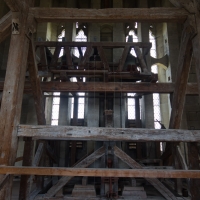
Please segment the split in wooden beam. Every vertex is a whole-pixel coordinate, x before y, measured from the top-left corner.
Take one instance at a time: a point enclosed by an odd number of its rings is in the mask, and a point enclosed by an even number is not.
[[[165,7],[160,8],[156,7],[157,8],[118,8],[96,9],[87,9],[65,8],[30,8],[30,12],[35,18],[38,22],[71,21],[102,22],[124,22],[128,21],[147,22],[184,22],[189,14],[185,9],[173,8],[163,8]]]
[[[181,141],[184,142],[200,142],[200,130],[196,130],[162,129],[149,129],[115,128],[101,128],[87,127],[65,126],[45,126],[23,125],[18,125],[18,137],[31,137],[36,140],[42,139],[49,140],[82,140],[105,141],[135,141],[139,142],[148,141],[160,141],[164,142],[168,141],[177,142]]]
[[[4,166],[0,166],[0,174],[23,175],[32,175],[53,176],[72,176],[70,177],[77,176],[99,177],[127,177],[148,178],[188,178],[199,179],[200,177],[200,171],[198,170],[161,170],[155,169],[157,170],[149,169],[111,169],[89,168],[73,168],[43,167],[26,167]]]

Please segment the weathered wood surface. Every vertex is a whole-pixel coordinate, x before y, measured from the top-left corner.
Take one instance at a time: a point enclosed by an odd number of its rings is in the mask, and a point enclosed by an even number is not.
[[[102,147],[101,148],[97,150],[86,158],[74,166],[74,168],[84,168],[89,166],[90,165],[105,154],[105,149],[106,148]],[[66,176],[59,179],[59,180],[56,184],[49,189],[45,195],[45,197],[52,197],[65,185],[74,177],[72,176]],[[76,174],[73,175],[76,176]]]
[[[105,69],[109,70],[109,65],[105,54],[102,46],[98,46],[98,48],[97,46],[98,52],[102,62],[103,62],[104,68]]]
[[[41,89],[41,85],[40,80],[38,74],[38,70],[37,66],[36,59],[35,51],[33,43],[33,38],[30,42],[29,48],[28,59],[28,63],[29,75],[32,91],[32,92],[34,99],[36,111],[37,119],[39,125],[45,125],[46,123],[45,115],[44,98],[43,93]]]
[[[155,177],[151,177],[154,179],[151,179],[148,176],[146,180],[154,186],[167,200],[172,200],[170,199],[176,200],[176,198],[162,183],[157,179],[156,180],[155,178],[157,178],[156,175]],[[142,166],[134,160],[124,152],[116,146],[114,148],[114,154],[124,162],[132,168],[135,169],[142,169]]]
[[[87,127],[65,126],[45,126],[23,125],[18,125],[18,137],[31,137],[36,140],[40,139],[57,140],[85,140],[110,141],[108,140],[115,141],[155,141],[172,141],[177,142],[181,141],[188,142],[200,142],[200,130],[184,130],[176,129],[178,130],[172,129],[149,129],[115,128],[101,128]]]
[[[150,49],[152,45],[151,43],[147,42],[128,42],[130,43],[124,42],[57,42],[51,41],[49,42],[35,42],[35,46],[37,47],[39,46],[52,47],[56,47],[60,46],[63,47],[67,46],[72,47],[89,47],[88,51],[88,55],[90,51],[91,52],[90,48],[92,47],[96,47],[101,46],[104,48],[123,48],[127,46],[128,46],[132,47],[137,46],[141,48],[146,48]],[[86,50],[87,52],[87,49]]]
[[[29,138],[25,140],[24,151],[23,155],[23,159],[22,166],[32,166],[32,162],[34,147],[34,141],[30,138]],[[29,199],[30,192],[31,190],[31,176],[29,175],[22,175],[21,178],[20,182],[19,199]]]
[[[32,15],[36,18],[37,22],[71,21],[76,21],[97,22],[123,22],[130,21],[144,22],[142,21],[149,22],[183,22],[186,20],[188,13],[185,9],[173,8],[163,8],[165,7],[160,8],[156,7],[157,8],[118,8],[96,9],[87,9],[65,8],[31,8],[30,11]]]
[[[0,33],[4,32],[7,28],[11,26],[12,18],[12,12],[11,11],[9,12],[0,19]]]
[[[116,169],[88,168],[65,168],[51,167],[53,168],[47,167],[26,167],[4,166],[0,166],[0,174],[23,175],[32,175],[53,176],[69,176],[71,177],[76,176],[103,177],[127,177],[148,178],[192,178],[196,179],[200,178],[200,171],[198,170],[161,170],[155,169],[157,170],[151,169]]]
[[[17,135],[17,125],[19,124],[20,118],[22,100],[26,69],[29,44],[29,41],[25,34],[27,30],[27,18],[26,14],[22,15],[23,14],[19,13],[21,29],[19,34],[11,36],[10,46],[7,65],[7,69],[1,106],[0,119],[0,165],[14,165],[16,157],[17,149],[17,144],[18,140]],[[7,182],[4,187],[4,188],[0,190],[0,199],[10,200],[11,196],[12,180],[12,176]],[[26,1],[23,0],[22,3]]]
[[[178,68],[176,76],[176,80],[173,98],[172,103],[172,108],[169,126],[170,129],[176,129],[180,128],[183,110],[185,102],[185,98],[187,85],[190,67],[191,67],[192,51],[192,40],[191,40],[194,35],[195,31],[192,26],[193,20],[195,19],[189,18],[188,17],[188,21],[185,23],[184,28],[182,33],[181,42],[178,60]]]
[[[93,91],[100,92],[113,92],[118,93],[116,92],[129,93],[173,93],[175,88],[174,83],[140,83],[114,82],[116,83],[108,82],[88,82],[90,83],[84,82],[86,83],[80,82],[41,82],[41,87],[43,92],[58,92],[56,91],[65,92],[95,92]],[[198,95],[198,88],[196,83],[187,83],[186,95]],[[24,90],[25,94],[26,93],[32,92],[30,82],[26,82]],[[0,82],[0,91],[3,91],[4,86],[4,82]]]
[[[42,143],[39,143],[38,147],[33,160],[32,166],[37,167],[35,166],[39,166],[39,165],[42,155],[44,147],[44,143],[40,142]]]

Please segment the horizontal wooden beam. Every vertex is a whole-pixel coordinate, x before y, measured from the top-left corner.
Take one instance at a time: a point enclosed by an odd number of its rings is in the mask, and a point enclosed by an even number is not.
[[[81,82],[42,82],[41,85],[43,92],[55,92],[59,91],[64,92],[113,92],[118,93],[116,92],[129,93],[173,93],[174,89],[174,84],[172,83],[136,83],[126,82],[122,83],[118,82],[112,83],[114,82],[87,82],[85,83]],[[189,83],[187,87],[186,95],[198,95],[198,93],[197,84],[191,83],[192,84]],[[31,91],[31,88],[29,84],[25,84],[25,91]]]
[[[99,47],[101,46],[105,48],[123,48],[128,46],[133,47],[137,46],[141,48],[151,48],[152,44],[148,42],[128,42],[130,43],[124,42],[61,42],[49,41],[51,42],[45,41],[47,42],[35,42],[35,46],[37,47],[41,46],[50,47],[66,47],[64,46],[73,47]]]
[[[174,83],[148,83],[142,82],[142,83],[120,82],[114,82],[116,83],[110,82],[62,82],[41,82],[41,87],[43,92],[59,92],[57,91],[64,92],[112,92],[119,93],[117,92],[128,93],[173,93],[174,91]],[[198,91],[197,84],[195,83],[188,83],[187,86],[186,94],[189,95],[198,95]],[[25,93],[32,92],[30,82],[26,82],[25,85],[24,91]],[[3,90],[4,82],[0,80],[0,91],[2,91]]]
[[[44,126],[22,125],[18,125],[18,137],[31,137],[36,140],[40,139],[57,140],[82,140],[105,141],[135,141],[139,142],[146,141],[165,141],[181,142],[179,141],[188,142],[200,142],[200,130],[183,130],[175,129],[177,130],[171,129],[150,129],[116,128],[101,128],[87,127],[65,126]]]
[[[148,178],[200,178],[200,171],[198,170],[161,170],[155,169],[157,170],[150,169],[152,170],[146,169],[111,169],[89,168],[65,168],[51,167],[53,168],[47,167],[24,167],[4,166],[0,166],[0,174],[22,175],[28,175],[59,176],[78,176],[99,177],[127,177]]]
[[[35,19],[39,22],[72,21],[99,22],[131,22],[129,21],[141,22],[184,22],[189,14],[185,9],[175,8],[163,8],[165,7],[159,8],[160,7],[152,8],[119,8],[97,9],[88,9],[66,8],[35,8],[30,9],[31,14],[34,15]]]

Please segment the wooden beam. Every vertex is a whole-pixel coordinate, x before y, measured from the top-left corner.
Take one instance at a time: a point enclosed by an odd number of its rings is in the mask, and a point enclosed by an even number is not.
[[[90,165],[105,154],[105,149],[106,148],[102,147],[101,148],[97,150],[86,158],[74,166],[74,168],[80,168],[78,169],[88,167]],[[65,185],[73,178],[73,176],[69,176],[67,177],[65,176],[60,179],[59,180],[56,184],[49,189],[45,195],[45,197],[52,197]],[[74,176],[76,176],[75,174]]]
[[[127,177],[148,178],[198,178],[196,179],[200,178],[200,171],[198,170],[161,170],[155,169],[157,170],[149,169],[110,169],[88,168],[90,169],[84,168],[65,168],[51,167],[53,168],[47,167],[26,167],[4,166],[0,166],[0,174],[23,175],[32,175],[53,176],[79,176],[100,177]]]
[[[194,28],[192,23],[194,23],[194,19],[192,18],[188,18],[187,22],[185,23],[184,28],[182,34],[180,49],[178,60],[178,71],[177,69],[175,88],[172,103],[172,108],[169,127],[171,129],[176,129],[180,128],[180,127],[182,116],[185,100],[186,91],[189,73],[190,68],[191,64],[192,52],[192,37],[194,36],[195,32]]]
[[[187,19],[188,12],[183,9],[175,8],[163,8],[165,7],[160,8],[156,7],[157,8],[118,8],[96,9],[88,9],[66,8],[31,8],[30,13],[34,15],[38,23],[39,22],[72,21],[98,22],[127,22],[131,21],[144,22],[183,22]]]
[[[31,137],[36,140],[40,139],[51,140],[77,140],[110,141],[135,141],[139,142],[148,141],[160,141],[164,142],[169,141],[177,142],[181,141],[186,142],[200,142],[200,130],[192,130],[158,129],[150,129],[116,128],[101,128],[87,127],[65,126],[51,126],[49,125],[45,126],[23,125],[18,125],[18,137]]]
[[[114,148],[114,154],[129,166],[133,169],[142,169],[142,166],[134,160],[124,152],[116,146]],[[174,200],[177,198],[157,179],[150,179],[150,177],[146,177],[149,179],[145,179],[154,186],[167,200],[175,199]],[[154,178],[156,178],[155,176]]]
[[[23,161],[22,165],[25,166],[32,166],[32,162],[34,146],[34,141],[30,138],[29,138],[25,140],[24,150],[23,157]],[[31,176],[29,175],[22,175],[21,177],[20,186],[19,195],[19,199],[29,199],[30,192],[31,188]]]
[[[175,84],[173,83],[140,83],[114,82],[116,83],[108,82],[84,82],[86,83],[80,82],[41,82],[41,87],[43,92],[55,92],[59,91],[64,92],[92,92],[96,91],[97,92],[112,92],[119,93],[117,92],[128,93],[148,93],[146,94],[153,93],[173,93],[175,88]],[[186,91],[186,95],[198,95],[198,88],[196,83],[188,83],[187,86]],[[24,90],[25,94],[26,93],[32,92],[30,82],[26,82]],[[4,86],[4,82],[0,81],[0,91],[3,91]]]
[[[40,80],[38,75],[38,71],[37,67],[35,51],[33,43],[33,38],[30,43],[28,57],[28,62],[29,76],[32,89],[32,93],[34,98],[36,111],[37,119],[39,125],[45,125],[46,123],[45,115],[44,100],[43,93],[41,89],[41,85]]]
[[[119,71],[121,72],[122,71],[127,57],[129,52],[130,52],[130,46],[126,46],[123,51],[122,57],[119,63],[118,70]]]
[[[14,165],[16,157],[17,149],[17,144],[18,140],[17,135],[17,124],[19,124],[21,111],[21,107],[23,94],[24,85],[26,69],[29,44],[29,40],[26,36],[27,26],[27,15],[18,13],[20,17],[20,27],[21,25],[20,33],[17,35],[12,34],[11,38],[7,66],[4,88],[1,106],[0,117],[0,146],[1,144],[0,153],[0,165]],[[0,199],[11,199],[12,178],[5,184],[4,188],[0,190]],[[22,3],[26,1],[23,0]]]
[[[140,64],[140,66],[142,70],[143,73],[147,74],[151,74],[151,72],[149,72],[149,71],[146,64],[144,60],[144,58],[140,49],[138,46],[135,46],[134,49]]]
[[[87,46],[85,53],[81,61],[81,65],[85,66],[83,65],[85,65],[88,60],[89,62],[89,58],[91,54],[93,49],[92,46],[88,45],[90,46]]]
[[[11,11],[9,12],[0,19],[0,33],[4,32],[7,28],[11,26],[12,18],[12,12]]]
[[[114,82],[116,83],[108,82],[84,82],[86,83],[78,82],[43,82],[41,83],[42,91],[45,92],[54,92],[58,91],[63,92],[111,92],[119,93],[117,92],[130,93],[173,93],[175,88],[173,83],[140,83]],[[188,83],[187,85],[187,89],[186,94],[191,95],[197,95],[198,93],[197,88],[197,84],[193,83]],[[25,91],[30,92],[32,91],[30,87],[27,83],[25,86]],[[1,89],[2,90],[3,88],[3,82],[0,83]]]
[[[124,42],[57,42],[51,41],[53,42],[35,42],[35,46],[38,47],[38,46],[53,47],[63,47],[67,46],[72,47],[89,47],[88,52],[89,55],[91,51],[90,47],[95,47],[102,46],[104,48],[123,48],[127,46],[128,46],[132,47],[137,46],[141,48],[145,48],[150,49],[152,45],[148,42],[128,42],[130,43]],[[87,49],[86,50],[87,52]]]
[[[109,69],[109,65],[105,54],[102,46],[98,46],[97,49],[102,62],[103,62],[104,68],[105,69],[111,71]]]

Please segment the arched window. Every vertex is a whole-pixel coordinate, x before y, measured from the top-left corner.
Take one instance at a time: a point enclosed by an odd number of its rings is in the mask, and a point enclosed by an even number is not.
[[[128,42],[129,35],[130,36],[132,36],[133,40],[133,42],[138,42],[138,38],[137,35],[136,35],[134,30],[130,30],[128,36],[126,36],[126,42]],[[136,53],[135,53],[134,49],[131,49],[131,54],[136,57]]]
[[[155,129],[160,129],[161,127],[161,125],[156,121],[161,121],[161,117],[160,102],[160,95],[158,93],[154,93],[153,95],[153,99],[154,113],[154,125]],[[151,43],[152,43],[152,47],[150,52],[151,56],[155,58],[157,57],[156,52],[156,42],[155,37],[151,32],[150,30],[149,34],[149,38]],[[151,68],[151,71],[156,74],[158,73],[158,67],[157,65],[153,65]]]

